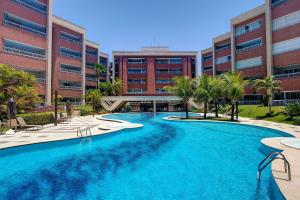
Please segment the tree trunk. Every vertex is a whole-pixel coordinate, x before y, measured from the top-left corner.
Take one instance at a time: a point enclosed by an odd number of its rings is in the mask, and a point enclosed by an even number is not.
[[[219,107],[217,101],[215,101],[215,117],[218,118],[218,111]]]
[[[269,111],[270,115],[272,111],[272,99],[273,98],[269,97],[268,101]]]
[[[234,103],[232,103],[231,114],[231,121],[234,121],[234,115],[235,107]]]
[[[95,115],[95,107],[94,103],[92,107],[93,111],[93,118]]]
[[[189,118],[188,113],[188,104],[189,103],[185,102],[185,108],[186,114],[186,118]]]
[[[239,116],[239,103],[240,102],[236,101],[236,120],[238,120]]]
[[[208,118],[207,117],[207,102],[203,103],[205,104],[204,107],[204,119]]]

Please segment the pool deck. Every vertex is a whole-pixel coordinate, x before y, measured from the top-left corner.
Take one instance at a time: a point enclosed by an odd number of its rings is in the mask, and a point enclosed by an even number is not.
[[[260,141],[267,146],[281,150],[283,150],[283,154],[289,162],[291,166],[291,181],[288,181],[288,177],[286,173],[284,173],[284,166],[282,160],[275,160],[272,164],[272,173],[275,180],[280,190],[287,200],[300,200],[300,150],[285,146],[285,145],[281,144],[281,140],[286,139],[286,137],[275,137],[271,138],[265,138]],[[300,138],[300,126],[291,125],[273,122],[262,120],[258,120],[247,118],[240,117],[238,122],[231,122],[236,123],[242,124],[259,126],[273,129],[285,132],[292,135],[296,138]],[[167,120],[179,120],[175,119],[165,118]],[[199,121],[199,120],[195,120],[191,119],[190,121]],[[202,121],[212,121],[210,120],[200,120]],[[212,122],[218,122],[217,120]]]
[[[36,131],[20,131],[13,134],[0,135],[0,149],[39,143],[50,142],[71,139],[82,138],[91,136],[89,130],[91,130],[92,136],[106,134],[128,128],[136,128],[141,127],[144,125],[131,123],[125,121],[119,120],[109,120],[101,118],[104,115],[99,115],[94,117],[90,116],[78,117],[74,118],[68,123],[62,123],[57,126],[53,124],[45,126],[42,130]],[[80,132],[77,131],[80,130]]]
[[[108,120],[101,117],[105,115],[99,115],[94,117],[89,116],[73,118],[69,123],[59,124],[58,126],[50,125],[39,131],[22,131],[9,135],[0,135],[0,149],[39,143],[56,141],[79,138],[89,137],[89,131],[86,131],[90,128],[93,136],[98,135],[106,134],[128,128],[135,128],[142,127],[142,124],[136,124],[120,120]],[[288,182],[286,174],[282,172],[284,170],[282,161],[278,160],[272,163],[272,172],[276,182],[284,196],[288,200],[300,200],[300,150],[288,147],[281,144],[282,137],[277,137],[275,138],[266,138],[261,141],[263,144],[278,149],[283,150],[283,153],[291,165],[292,180]],[[300,138],[300,126],[289,125],[261,120],[257,120],[241,117],[237,123],[264,127],[282,131],[290,134],[297,138]],[[82,131],[82,136],[78,135],[78,129]]]

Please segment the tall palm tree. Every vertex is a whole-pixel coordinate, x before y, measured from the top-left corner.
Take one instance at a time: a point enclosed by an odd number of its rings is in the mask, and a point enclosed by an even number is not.
[[[254,83],[253,87],[258,91],[264,91],[266,94],[266,99],[268,99],[269,114],[270,113],[272,112],[272,102],[273,98],[272,98],[274,93],[279,92],[281,89],[280,84],[281,86],[281,81],[277,80],[272,76],[267,76],[266,78],[262,79],[258,79],[254,81]]]
[[[231,109],[231,119],[233,122],[235,113],[236,111],[236,117],[238,120],[238,100],[239,100],[243,97],[245,88],[248,84],[248,81],[244,80],[243,79],[241,74],[239,73],[225,73],[227,74],[223,74],[222,77],[225,83],[224,87],[225,95],[225,99],[226,97],[229,101],[230,99]],[[236,110],[235,111],[235,106],[236,106]]]
[[[179,77],[174,77],[173,80],[174,85],[172,86],[165,86],[164,89],[171,92],[172,93],[177,96],[180,97],[184,105],[186,114],[186,118],[189,118],[188,111],[188,103],[191,98],[192,98],[194,93],[193,88],[193,84],[192,80],[188,77],[184,76],[177,76]]]
[[[211,97],[214,104],[215,110],[215,117],[218,118],[219,110],[219,101],[223,99],[224,99],[225,92],[224,87],[225,89],[225,83],[223,79],[220,77],[218,76],[213,78],[215,79],[211,94]]]
[[[96,88],[99,89],[99,82],[101,74],[101,73],[105,73],[107,70],[107,69],[104,65],[96,63],[95,65],[94,63],[94,66],[96,70],[97,85]]]
[[[211,100],[212,102],[213,97],[213,93],[216,82],[216,78],[212,77],[205,74],[204,75],[194,81],[195,85],[195,91],[194,96],[196,101],[203,102],[204,104],[204,117],[206,120],[207,115],[208,105]]]

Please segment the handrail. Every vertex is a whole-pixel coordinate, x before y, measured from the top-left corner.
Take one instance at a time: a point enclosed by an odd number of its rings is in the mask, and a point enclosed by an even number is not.
[[[78,136],[83,137],[84,136],[81,129],[79,128],[81,127],[77,127],[77,137],[80,137]],[[87,128],[86,129],[85,136],[89,136],[87,135],[92,136],[91,128],[89,127]]]
[[[280,152],[274,152],[270,154],[261,161],[258,166],[257,177],[260,182],[261,178],[261,172],[271,163],[275,160],[279,159],[284,161],[284,167],[285,173],[288,173],[288,181],[291,181],[291,173],[290,164],[287,160],[285,156]],[[267,160],[273,156],[276,155],[276,157],[275,157],[270,160],[262,167],[261,167],[265,162]],[[281,156],[282,157],[277,157],[277,156]]]

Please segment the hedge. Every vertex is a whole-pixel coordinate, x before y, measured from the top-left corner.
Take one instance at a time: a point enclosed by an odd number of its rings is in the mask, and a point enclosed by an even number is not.
[[[298,117],[294,117],[293,120],[296,125],[300,125],[300,116],[296,116]]]
[[[28,125],[42,125],[54,123],[54,119],[53,114],[52,112],[47,112],[43,113],[39,113],[23,114],[17,115],[23,118]]]
[[[92,106],[88,105],[80,105],[82,106],[77,106],[73,109],[76,110],[80,111],[81,116],[92,115],[93,111]]]

